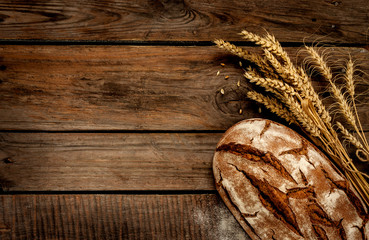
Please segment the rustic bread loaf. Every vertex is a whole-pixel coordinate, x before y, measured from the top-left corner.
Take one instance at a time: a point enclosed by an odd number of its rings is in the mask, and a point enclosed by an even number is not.
[[[322,153],[309,142],[292,130],[280,124],[265,119],[249,119],[241,122],[230,128],[218,143],[213,163],[213,168],[217,190],[227,206],[252,239],[356,239],[369,239],[369,222],[368,211],[359,199],[357,194],[345,178],[329,161]]]

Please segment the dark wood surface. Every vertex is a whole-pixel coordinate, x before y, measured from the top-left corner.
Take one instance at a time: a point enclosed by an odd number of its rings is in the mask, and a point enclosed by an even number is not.
[[[239,40],[237,34],[246,27],[251,31],[262,32],[266,29],[274,34],[282,41],[300,42],[305,39],[352,43],[367,43],[369,6],[366,0],[337,1],[331,0],[294,1],[288,0],[277,1],[259,0],[247,0],[243,1],[233,0],[225,2],[221,0],[212,1],[200,0],[182,1],[184,0],[160,1],[139,0],[133,2],[128,0],[78,1],[59,0],[45,1],[7,1],[0,3],[1,13],[0,39],[81,40],[123,40],[130,41],[134,40],[147,41],[210,41],[216,38],[226,38],[230,40]]]
[[[303,43],[323,42],[336,45],[330,63],[337,64],[337,58],[350,54],[364,72],[369,73],[368,35],[369,31],[369,5],[366,0],[340,1],[323,0],[303,1],[203,1],[105,1],[78,1],[53,0],[49,1],[1,1],[0,6],[0,239],[249,239],[215,192],[211,166],[214,149],[223,132],[235,123],[245,118],[262,117],[285,123],[258,105],[246,99],[245,94],[250,87],[243,78],[238,59],[213,46],[211,42],[215,37],[238,42],[251,51],[259,51],[256,47],[242,41],[237,33],[244,29],[262,34],[267,30],[278,38],[286,48],[293,61],[299,62],[305,54],[299,52]],[[369,132],[368,82],[361,82],[357,87],[360,113],[365,131]],[[315,81],[314,86],[326,97],[324,81]],[[333,101],[328,98],[324,101],[330,105]],[[367,165],[361,165],[361,169],[367,170]],[[235,86],[240,79],[241,87]]]
[[[0,196],[0,222],[0,235],[2,240],[15,239],[119,239],[205,239],[211,240],[216,239],[245,240],[249,239],[218,196],[214,194],[141,195],[113,194],[64,194],[62,195],[22,195],[14,196],[10,195]]]
[[[211,191],[215,190],[212,171],[212,160],[216,145],[221,137],[222,133],[0,133],[0,142],[0,189],[5,192],[20,191],[192,191]]]
[[[1,133],[0,138],[0,159],[7,159],[8,163],[0,162],[0,185],[4,191],[59,191],[100,190],[215,190],[212,175],[212,159],[216,144],[222,134],[206,133]]]
[[[7,130],[157,130],[225,130],[241,119],[262,116],[253,102],[247,99],[245,94],[250,86],[242,76],[243,71],[238,65],[240,61],[214,46],[107,46],[26,46],[22,45],[16,46],[7,45],[0,47],[1,56],[0,63],[3,69],[0,73],[1,82],[0,87],[0,109],[2,113],[0,120],[0,129]],[[336,48],[341,54],[350,55],[361,64],[360,69],[369,73],[369,52],[363,48]],[[365,128],[369,130],[369,114],[365,108],[358,106]],[[358,85],[357,90],[359,94],[368,89],[369,81]],[[286,48],[294,59],[301,48]],[[325,83],[316,82],[317,90],[324,91]],[[359,99],[362,103],[368,102],[368,95],[363,94]],[[237,88],[237,81],[241,81],[242,85]],[[220,89],[224,89],[225,95],[220,94]],[[257,51],[252,46],[246,49]],[[244,110],[242,114],[238,114],[240,108]],[[330,62],[336,63],[333,57]],[[225,81],[225,75],[230,77]],[[226,64],[223,68],[220,63]]]

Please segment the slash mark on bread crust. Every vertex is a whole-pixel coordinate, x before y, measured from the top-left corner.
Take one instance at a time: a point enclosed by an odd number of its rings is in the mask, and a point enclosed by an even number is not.
[[[357,228],[360,232],[363,240],[367,239],[365,233],[364,225],[365,227],[364,223],[362,227],[354,226],[353,227]]]
[[[306,159],[309,159],[308,154],[308,144],[306,140],[304,139],[302,139],[301,147],[300,148],[296,148],[284,151],[279,154],[280,155],[290,154],[295,156],[296,157],[300,156],[302,155],[306,157]],[[311,164],[315,167],[310,161],[309,163]]]
[[[326,170],[322,167],[320,168],[323,173],[325,177],[329,182],[331,186],[331,188],[336,188],[345,192],[346,195],[356,210],[359,216],[363,219],[364,223],[364,226],[369,219],[369,215],[366,212],[360,200],[352,190],[350,189],[348,181],[333,181]]]
[[[336,224],[337,228],[337,229],[342,240],[347,240],[346,232],[345,231],[342,224],[343,219],[342,219]]]
[[[308,209],[310,219],[312,223],[313,224],[322,225],[330,227],[334,227],[336,225],[334,220],[331,219],[328,215],[318,203],[315,199],[311,198],[309,198]]]
[[[252,214],[248,213],[243,213],[241,214],[245,217],[257,217],[257,214],[260,212],[258,211]]]
[[[238,144],[234,142],[230,142],[230,143],[219,146],[216,150],[217,151],[223,151],[231,153],[246,159],[250,161],[257,162],[263,162],[269,165],[275,169],[286,179],[296,184],[298,184],[297,183],[281,163],[279,159],[276,157],[270,152],[265,152],[258,149],[249,145],[239,144]]]
[[[271,124],[271,122],[270,121],[266,121],[265,125],[260,134],[260,139],[266,131],[270,128]]]
[[[301,170],[302,169],[299,169],[302,181],[304,184],[304,185],[308,185],[308,181],[305,175]]]
[[[303,199],[308,199],[308,213],[315,233],[318,239],[325,240],[329,239],[324,229],[317,224],[320,224],[324,226],[331,227],[335,228],[338,234],[342,240],[347,240],[347,236],[342,224],[342,219],[338,221],[335,221],[329,217],[327,213],[321,207],[316,200],[316,194],[312,186],[304,188],[295,188],[287,190],[287,196],[292,198]]]
[[[342,223],[343,219],[339,220],[340,221],[335,221],[328,216],[328,215],[322,208],[315,199],[309,198],[308,209],[309,216],[312,224],[315,225],[321,225],[335,228],[335,229],[342,240],[347,240],[347,238],[345,230],[343,227]]]
[[[329,240],[329,239],[327,235],[325,230],[321,227],[317,225],[313,225],[315,224],[312,225],[315,233],[318,239],[319,240]]]
[[[243,174],[245,178],[249,180],[252,185],[257,189],[259,193],[258,196],[263,206],[274,215],[274,217],[278,219],[283,222],[286,226],[288,228],[298,235],[303,236],[298,226],[297,220],[295,215],[292,209],[290,208],[288,196],[277,188],[272,186],[266,181],[257,179],[254,175],[248,174],[244,171],[240,169],[236,166],[232,164],[229,164],[232,166],[239,172]]]
[[[295,188],[287,189],[287,196],[291,198],[300,199],[305,199],[311,197],[316,197],[316,196],[315,192],[312,186],[308,186],[308,187],[299,188]]]
[[[274,230],[272,229],[271,228],[272,234],[272,240],[276,240],[274,236],[275,234]]]
[[[230,194],[226,188],[222,184],[223,178],[218,168],[220,179],[217,183],[217,186],[221,189],[222,189],[226,196],[226,197],[229,201],[229,202],[238,213],[240,213],[241,218],[242,216],[241,222],[243,219],[243,221],[251,231],[256,236],[260,239],[260,238],[253,227],[251,225],[247,220],[245,217],[245,213],[242,213],[239,208],[232,200],[232,198]],[[258,212],[256,212],[255,215],[256,216]]]

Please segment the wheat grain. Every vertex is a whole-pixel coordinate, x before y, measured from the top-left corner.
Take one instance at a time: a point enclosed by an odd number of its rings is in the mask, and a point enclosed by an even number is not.
[[[260,56],[258,56],[254,58],[254,62],[257,66],[264,76],[271,78],[279,78],[279,76],[277,72],[272,68],[274,67],[269,64],[267,59]]]
[[[233,54],[251,62],[255,63],[266,76],[271,77],[276,77],[273,70],[269,65],[266,60],[258,55],[259,54],[252,53],[242,48],[238,47],[235,45],[225,41],[221,39],[218,39],[213,42],[220,48],[226,50]],[[242,62],[239,62],[241,67],[242,66]]]
[[[268,50],[263,50],[266,57],[270,62],[274,68],[282,78],[295,87],[296,91],[300,93],[303,98],[307,98],[311,100],[317,111],[319,115],[321,115],[323,120],[326,124],[330,124],[331,120],[330,114],[327,111],[321,101],[318,95],[313,88],[306,73],[304,72],[302,68],[297,69],[291,64],[287,64],[283,67],[278,61]]]
[[[214,42],[218,47],[226,50],[231,52],[236,55],[242,58],[244,58],[244,57],[248,58],[249,54],[249,52],[241,48],[236,46],[237,45],[232,44],[221,39],[218,39],[214,41]]]
[[[266,38],[269,39],[272,44],[273,47],[269,48],[268,50],[274,54],[278,56],[285,62],[288,67],[288,65],[292,66],[292,64],[290,58],[289,59],[288,55],[283,49],[280,43],[276,39],[274,36],[268,33],[267,32]]]

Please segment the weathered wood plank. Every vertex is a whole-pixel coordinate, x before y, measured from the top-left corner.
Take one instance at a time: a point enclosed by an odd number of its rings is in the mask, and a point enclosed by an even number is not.
[[[222,134],[163,134],[128,134],[60,133],[0,133],[0,185],[3,191],[59,191],[64,190],[68,191],[89,190],[215,190],[212,171],[212,160],[216,145]]]
[[[48,2],[28,1],[3,1],[0,5],[0,39],[86,40],[146,40],[207,41],[222,37],[232,40],[238,40],[237,33],[245,28],[262,34],[265,29],[273,33],[282,41],[300,42],[305,39],[362,43],[367,43],[369,6],[366,0],[339,1],[327,0],[313,0],[304,2],[287,0],[283,1],[252,0],[242,1],[235,0],[227,1],[218,0],[209,2],[204,0],[198,1],[191,0],[161,1],[138,0],[134,2],[126,0],[80,1],[53,0]]]
[[[218,196],[214,194],[188,195],[87,195],[74,194],[76,195],[6,195],[0,196],[0,238],[4,240],[13,239],[126,239],[203,239],[215,240],[250,239],[245,233]]]
[[[242,76],[243,72],[238,65],[239,60],[214,47],[169,47],[159,46],[155,47],[115,46],[10,46],[0,46],[0,130],[205,130],[225,130],[239,120],[252,117],[269,116],[264,114],[258,114],[258,106],[246,99],[247,84]],[[358,59],[362,69],[369,72],[369,52],[365,49],[354,48],[343,50],[350,53],[354,59]],[[362,117],[364,128],[369,130],[369,114],[367,105],[363,105],[359,110]],[[368,103],[368,93],[361,95],[361,102]],[[297,48],[287,48],[292,57],[296,55]],[[359,86],[359,93],[367,90],[368,84]],[[317,83],[317,88],[324,89],[325,84]],[[235,86],[239,79],[242,83],[241,87]],[[255,51],[256,49],[249,46],[248,50]],[[222,62],[226,63],[225,67],[219,66]],[[219,92],[223,87],[225,94]],[[240,107],[244,111],[239,114]],[[229,80],[224,79],[228,74]],[[220,71],[219,77],[216,72]]]
[[[215,190],[212,168],[212,160],[216,145],[223,133],[172,133],[168,134],[162,133],[140,134],[128,133],[0,133],[0,191],[59,191],[142,190]],[[359,168],[368,173],[367,163],[359,164]],[[369,140],[369,133],[366,134]]]

